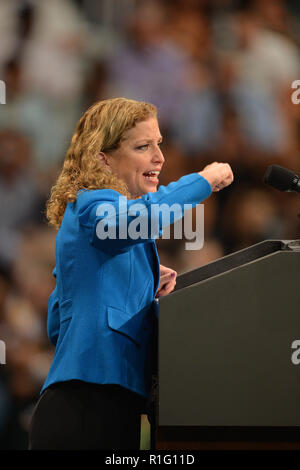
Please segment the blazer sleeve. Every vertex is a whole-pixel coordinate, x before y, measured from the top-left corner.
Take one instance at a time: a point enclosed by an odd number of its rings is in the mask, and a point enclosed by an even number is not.
[[[192,208],[211,195],[212,190],[208,181],[196,172],[185,176],[166,186],[161,185],[157,192],[147,194],[138,199],[128,200],[116,191],[110,189],[92,190],[84,190],[80,192],[74,205],[81,226],[88,234],[90,243],[98,249],[111,252],[125,251],[135,244],[152,241],[162,235],[164,227],[168,226],[183,217],[186,208]],[[155,206],[160,208],[164,204],[170,208],[176,204],[177,211],[169,211],[169,219],[163,218],[161,210],[153,210]],[[128,231],[139,223],[143,228],[143,235],[136,238],[128,235]],[[104,239],[104,224],[109,235]],[[98,236],[100,231],[103,236]]]
[[[51,342],[54,346],[56,345],[59,333],[60,325],[59,303],[58,299],[57,290],[57,285],[49,297],[48,303],[48,307],[47,328],[47,333],[49,338]],[[52,273],[55,278],[56,276],[56,269],[55,267]]]

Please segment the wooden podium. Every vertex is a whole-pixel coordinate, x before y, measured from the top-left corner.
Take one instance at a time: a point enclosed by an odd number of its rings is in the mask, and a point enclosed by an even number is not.
[[[177,280],[176,290],[159,301],[158,340],[158,394],[156,404],[155,449],[173,450],[178,449],[300,449],[300,362],[300,297],[300,240],[288,241],[268,240],[224,257],[207,265],[179,276]]]

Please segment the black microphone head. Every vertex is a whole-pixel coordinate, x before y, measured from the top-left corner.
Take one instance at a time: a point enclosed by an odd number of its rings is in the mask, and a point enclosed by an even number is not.
[[[264,177],[264,183],[268,184],[281,191],[289,191],[294,190],[296,185],[299,180],[298,176],[292,171],[278,165],[274,164],[269,166],[266,171]]]

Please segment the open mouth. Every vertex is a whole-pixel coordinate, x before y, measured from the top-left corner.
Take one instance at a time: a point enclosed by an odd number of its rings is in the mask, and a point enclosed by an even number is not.
[[[143,176],[148,180],[157,183],[158,181],[158,177],[160,172],[158,171],[149,171],[144,173],[143,172]]]

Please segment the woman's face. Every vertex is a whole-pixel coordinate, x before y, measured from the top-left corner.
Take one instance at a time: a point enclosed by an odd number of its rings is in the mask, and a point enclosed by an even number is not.
[[[164,158],[160,149],[160,145],[162,141],[157,119],[153,117],[138,123],[132,128],[125,133],[118,149],[102,155],[112,171],[127,184],[130,193],[132,197],[138,197],[149,192],[156,192],[158,183],[158,176],[162,168],[164,162]]]

